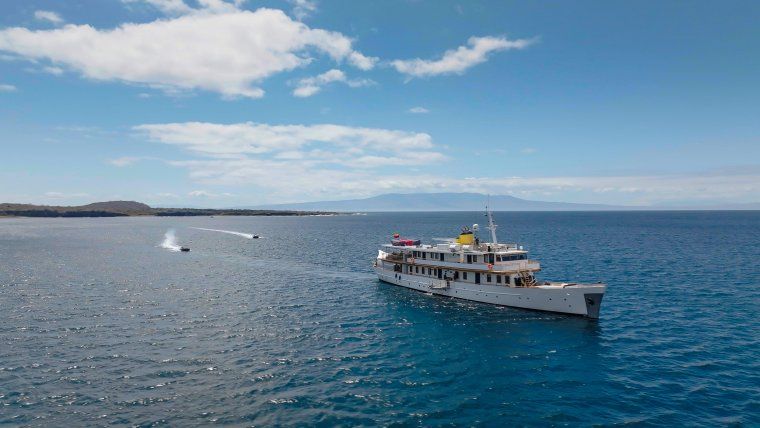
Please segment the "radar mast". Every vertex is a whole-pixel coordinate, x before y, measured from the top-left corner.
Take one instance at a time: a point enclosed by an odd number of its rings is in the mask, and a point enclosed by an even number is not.
[[[496,229],[497,225],[494,224],[493,219],[492,213],[489,206],[490,204],[490,194],[488,197],[488,201],[486,206],[486,210],[488,219],[488,229],[490,230],[491,238],[493,244],[497,244]]]

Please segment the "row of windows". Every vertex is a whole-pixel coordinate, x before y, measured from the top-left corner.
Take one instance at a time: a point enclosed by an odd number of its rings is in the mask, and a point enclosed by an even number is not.
[[[482,261],[484,263],[494,263],[494,261],[500,262],[505,261],[526,260],[528,255],[524,254],[496,255],[488,253],[490,254],[483,254]],[[413,251],[413,257],[426,260],[429,254],[430,260],[436,260],[445,261],[445,253],[439,253],[431,252],[429,253],[421,251]],[[466,263],[478,263],[478,255],[466,254]]]
[[[436,253],[432,252],[430,253],[429,254],[431,259],[437,260],[444,261],[444,253]],[[427,252],[417,251],[413,251],[413,257],[416,258],[426,259],[428,254]]]
[[[411,274],[416,274],[427,275],[446,279],[459,280],[460,271],[453,271],[453,277],[446,277],[444,273],[447,270],[436,268],[413,266],[407,265],[408,273]],[[492,283],[501,284],[503,283],[509,285],[510,281],[510,275],[492,274],[481,275],[480,273],[470,273],[475,283],[481,283],[481,278],[483,275],[486,283]],[[467,281],[468,279],[468,272],[461,272],[461,279]],[[520,279],[517,277],[516,282]]]
[[[524,254],[513,254],[511,255],[497,255],[496,257],[497,261],[505,261],[522,260],[526,260],[528,255]]]

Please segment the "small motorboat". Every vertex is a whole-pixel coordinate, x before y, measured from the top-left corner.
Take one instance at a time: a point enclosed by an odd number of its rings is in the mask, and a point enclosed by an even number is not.
[[[189,252],[190,250],[190,248],[186,247],[182,246],[184,247],[180,247],[180,251],[183,252]]]
[[[252,239],[258,239],[261,237],[258,235],[254,235],[253,234]]]

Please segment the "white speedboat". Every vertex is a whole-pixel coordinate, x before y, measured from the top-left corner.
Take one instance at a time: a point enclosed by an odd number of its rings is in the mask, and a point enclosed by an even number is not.
[[[491,242],[481,242],[477,236],[478,226],[464,227],[458,237],[442,244],[426,245],[415,239],[402,238],[394,233],[391,243],[383,245],[373,266],[380,280],[408,288],[443,296],[512,307],[577,315],[598,319],[606,285],[602,283],[587,284],[572,282],[550,281],[536,281],[535,274],[541,270],[539,262],[528,258],[528,252],[516,244],[505,244],[497,242],[492,213],[487,210]]]

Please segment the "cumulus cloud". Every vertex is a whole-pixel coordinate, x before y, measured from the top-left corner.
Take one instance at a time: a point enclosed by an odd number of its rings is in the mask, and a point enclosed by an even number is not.
[[[341,33],[312,28],[289,17],[279,10],[261,8],[255,11],[240,10],[234,4],[216,0],[199,0],[200,8],[173,18],[138,24],[125,24],[113,29],[97,29],[88,25],[67,25],[59,29],[34,31],[20,26],[0,30],[0,50],[33,61],[47,61],[53,66],[72,70],[87,78],[105,81],[118,81],[145,85],[169,91],[177,91],[199,89],[217,92],[227,97],[261,98],[265,92],[258,85],[268,77],[310,64],[314,53],[324,54],[336,62],[346,62],[362,70],[372,69],[378,59],[363,55],[352,47],[352,40]],[[155,2],[180,13],[180,2]]]
[[[426,108],[419,106],[411,108],[407,111],[410,113],[418,114],[422,114],[429,113],[429,110]]]
[[[9,84],[0,84],[0,92],[13,92],[17,91],[17,87],[13,85]]]
[[[342,82],[353,88],[372,85],[376,83],[369,79],[347,79],[345,73],[337,69],[333,69],[319,75],[302,79],[298,81],[296,87],[292,94],[297,97],[309,97],[319,92],[326,85],[335,82]]]
[[[450,74],[461,74],[471,67],[486,61],[490,53],[504,50],[523,49],[535,42],[531,39],[524,39],[510,40],[504,37],[471,37],[468,41],[468,46],[462,46],[445,52],[439,60],[425,60],[418,58],[407,60],[395,60],[390,63],[397,71],[412,77],[423,77]]]
[[[310,15],[317,10],[317,2],[313,0],[289,0],[293,5],[292,14],[300,21],[306,18]]]
[[[36,20],[45,21],[55,24],[59,24],[65,22],[57,13],[50,11],[38,10],[33,13]]]

